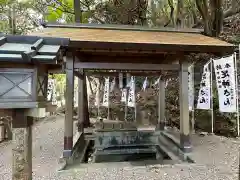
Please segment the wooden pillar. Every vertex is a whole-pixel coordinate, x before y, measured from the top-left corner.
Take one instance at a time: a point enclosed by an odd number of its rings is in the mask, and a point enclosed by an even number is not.
[[[67,158],[71,156],[72,155],[73,139],[73,113],[74,103],[73,99],[74,93],[74,58],[72,54],[72,52],[67,52],[66,61],[66,94],[65,98],[66,98],[65,112],[64,137],[64,146],[63,157]]]
[[[31,117],[27,117],[27,109],[14,109],[13,116],[12,130],[13,134],[12,149],[13,156],[12,161],[12,180],[32,180],[32,128],[33,118]]]
[[[159,84],[159,94],[158,109],[158,122],[160,130],[164,130],[165,124],[165,81],[161,78],[160,77]]]
[[[83,70],[81,69],[79,70],[82,75],[83,75],[81,79],[80,77],[78,80],[78,131],[81,132],[83,131],[84,114],[84,106],[83,108],[84,102],[83,94],[84,88],[84,79]]]
[[[190,128],[189,113],[188,86],[188,63],[186,62],[180,62],[180,67],[181,65],[179,76],[180,89],[179,93],[180,92],[179,96],[181,97],[179,98],[180,104],[180,145],[183,151],[186,152],[191,152],[192,148],[190,138]]]
[[[84,127],[89,127],[90,125],[89,112],[88,99],[87,88],[87,84],[86,80],[87,78],[84,72],[83,88],[83,99],[84,115],[84,120],[83,124],[84,122]]]

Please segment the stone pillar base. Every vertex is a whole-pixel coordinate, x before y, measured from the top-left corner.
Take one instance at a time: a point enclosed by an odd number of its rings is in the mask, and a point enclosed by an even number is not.
[[[164,130],[165,128],[165,123],[164,122],[160,122],[159,125],[158,125],[160,130]]]
[[[188,153],[192,152],[192,147],[190,137],[189,135],[180,134],[180,146],[183,152]]]
[[[73,141],[73,137],[64,137],[64,146],[63,157],[66,158],[71,157],[72,153]]]

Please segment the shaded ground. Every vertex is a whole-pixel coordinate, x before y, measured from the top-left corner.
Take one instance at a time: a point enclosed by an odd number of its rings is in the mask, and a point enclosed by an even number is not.
[[[79,180],[137,180],[158,180],[162,179],[169,180],[186,180],[190,179],[197,180],[227,180],[238,179],[238,148],[240,144],[240,140],[236,139],[230,139],[214,136],[209,136],[201,137],[197,135],[193,135],[194,152],[193,156],[197,163],[192,165],[187,164],[177,165],[168,165],[164,166],[158,165],[153,166],[144,164],[120,163],[105,164],[83,165],[79,168],[70,171],[57,173],[58,165],[58,160],[61,155],[63,146],[63,128],[64,124],[63,117],[46,120],[35,125],[33,129],[33,172],[34,180],[72,180],[74,179]],[[6,142],[1,144],[0,145],[0,180],[11,180],[11,142]]]

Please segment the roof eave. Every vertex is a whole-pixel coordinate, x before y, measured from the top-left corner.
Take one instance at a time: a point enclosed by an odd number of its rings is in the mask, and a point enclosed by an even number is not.
[[[232,45],[227,46],[201,45],[188,45],[168,44],[159,44],[139,43],[135,43],[107,42],[87,41],[70,41],[69,47],[74,48],[93,49],[93,51],[97,51],[98,49],[102,50],[103,49],[109,50],[110,53],[113,50],[120,50],[124,52],[129,51],[152,51],[153,53],[157,51],[158,52],[174,52],[199,53],[220,53],[227,54],[232,53],[236,50],[236,46]]]
[[[136,31],[155,32],[168,32],[187,33],[202,33],[205,31],[202,29],[184,28],[170,28],[152,27],[153,28],[148,27],[128,25],[123,25],[105,24],[88,24],[76,23],[70,24],[52,23],[44,23],[41,25],[45,28],[68,28],[87,29],[94,29],[113,30],[117,30],[132,31]]]

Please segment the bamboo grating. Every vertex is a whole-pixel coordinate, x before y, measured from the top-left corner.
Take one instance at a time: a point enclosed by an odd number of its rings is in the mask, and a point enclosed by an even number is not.
[[[46,28],[39,31],[31,33],[30,35],[46,37],[53,37],[70,38],[71,41],[77,41],[82,42],[80,41],[95,42],[102,42],[125,43],[139,43],[169,45],[181,45],[212,46],[221,46],[232,47],[233,45],[221,40],[203,35],[199,33],[171,32],[136,31],[116,30],[97,29],[71,28]]]

